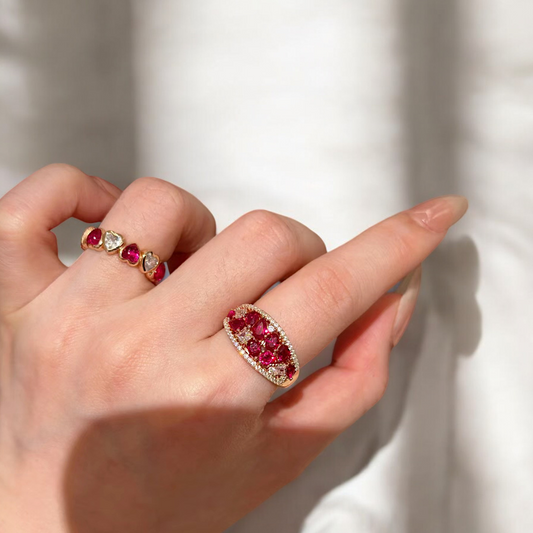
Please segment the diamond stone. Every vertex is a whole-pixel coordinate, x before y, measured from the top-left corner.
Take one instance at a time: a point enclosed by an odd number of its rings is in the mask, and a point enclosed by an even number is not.
[[[157,266],[159,262],[158,257],[154,256],[152,252],[147,252],[144,257],[143,264],[143,268],[145,272],[147,272],[153,269]]]
[[[269,367],[268,372],[274,376],[279,377],[285,374],[285,368],[282,366],[278,365],[274,365],[274,366]]]
[[[249,330],[245,330],[237,334],[237,336],[241,342],[245,344],[250,340],[254,337],[253,336],[252,334]]]
[[[123,243],[123,237],[118,234],[112,231],[106,231],[104,238],[104,244],[106,251],[110,252],[118,249]]]

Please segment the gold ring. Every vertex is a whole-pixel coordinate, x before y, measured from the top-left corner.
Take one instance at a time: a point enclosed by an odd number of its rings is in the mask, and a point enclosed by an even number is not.
[[[299,362],[292,345],[282,328],[268,313],[251,304],[243,304],[230,311],[223,321],[224,329],[241,356],[256,370],[273,383],[281,387],[288,387],[296,380],[299,374]]]
[[[166,271],[164,262],[161,261],[159,256],[148,250],[141,251],[136,243],[127,244],[123,236],[116,232],[107,229],[107,231],[100,227],[96,228],[91,226],[85,229],[81,239],[81,246],[82,250],[91,249],[99,251],[105,250],[109,255],[114,254],[118,254],[119,259],[124,262],[133,267],[138,267],[145,274],[146,278],[156,285],[162,281]]]

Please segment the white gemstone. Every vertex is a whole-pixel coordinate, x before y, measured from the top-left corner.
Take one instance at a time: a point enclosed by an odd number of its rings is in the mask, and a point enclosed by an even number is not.
[[[275,331],[275,327],[273,325],[269,325],[267,329],[269,329],[267,330],[271,332]]]
[[[106,231],[104,238],[104,245],[107,251],[112,251],[118,249],[123,243],[122,237],[118,234],[112,231]]]
[[[156,256],[154,256],[152,252],[147,252],[144,257],[143,266],[145,271],[149,271],[153,269],[158,266],[159,262]]]
[[[248,330],[244,330],[244,331],[238,333],[237,335],[239,339],[242,343],[246,343],[253,337],[252,333]]]
[[[284,372],[284,367],[280,365],[274,365],[276,366],[271,366],[268,371],[269,371],[270,374],[277,377],[281,376]]]

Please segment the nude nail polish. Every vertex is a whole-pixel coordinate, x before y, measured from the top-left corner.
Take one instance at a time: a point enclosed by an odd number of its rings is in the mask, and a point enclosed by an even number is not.
[[[402,295],[393,327],[392,336],[392,345],[396,346],[406,329],[415,307],[421,283],[422,266],[420,265],[416,268],[404,278],[395,292]]]
[[[414,207],[409,210],[414,219],[424,227],[436,232],[445,232],[465,214],[468,208],[468,201],[464,196],[456,195],[450,195],[433,198]]]

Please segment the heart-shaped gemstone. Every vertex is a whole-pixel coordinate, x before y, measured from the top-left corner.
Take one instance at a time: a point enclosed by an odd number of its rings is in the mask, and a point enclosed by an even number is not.
[[[106,231],[104,238],[104,246],[107,252],[112,252],[118,250],[122,246],[124,242],[123,237],[119,234],[112,231]]]
[[[142,269],[145,273],[150,271],[157,267],[159,263],[159,259],[158,256],[149,251],[144,254],[144,256],[142,264]]]
[[[121,252],[121,258],[127,261],[132,265],[137,265],[139,261],[140,257],[140,251],[137,245],[134,243],[123,248]]]
[[[149,275],[152,282],[156,285],[160,283],[163,279],[165,275],[166,271],[165,265],[164,263],[160,263],[154,271],[150,274]]]
[[[99,245],[101,240],[102,232],[99,228],[96,228],[91,231],[88,235],[86,241],[88,245],[93,246],[95,247]]]

